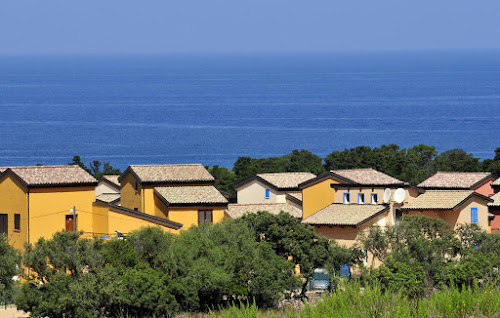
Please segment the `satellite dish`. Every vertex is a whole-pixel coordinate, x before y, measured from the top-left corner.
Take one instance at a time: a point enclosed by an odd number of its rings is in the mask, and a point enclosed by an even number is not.
[[[386,188],[384,192],[383,203],[385,203],[386,204],[390,202],[391,192],[390,188]]]
[[[394,200],[398,203],[402,203],[404,201],[406,194],[405,196],[405,192],[403,188],[399,188],[395,191],[394,196]]]

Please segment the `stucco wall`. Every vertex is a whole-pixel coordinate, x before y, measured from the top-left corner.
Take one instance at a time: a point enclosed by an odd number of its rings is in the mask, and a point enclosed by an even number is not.
[[[423,215],[434,218],[441,218],[447,222],[451,227],[455,229],[461,224],[471,224],[471,208],[478,207],[478,224],[483,230],[488,231],[488,208],[485,201],[473,197],[463,204],[460,208],[455,211],[409,211],[408,214],[411,215]]]
[[[139,211],[144,212],[143,209],[141,194],[142,194],[142,187],[140,183],[138,183],[138,191],[135,190],[135,185],[137,181],[131,173],[127,173],[121,181],[121,187],[120,194],[121,205],[126,208],[133,210],[136,209]]]
[[[485,196],[489,196],[495,193],[492,187],[491,188],[491,183],[495,180],[490,180],[479,186],[475,189],[474,188],[475,192],[479,193]]]
[[[286,193],[277,191],[266,185],[257,180],[253,180],[239,189],[238,188],[237,195],[237,204],[249,204],[272,203],[285,203],[286,199],[285,197]],[[266,189],[270,189],[270,197],[267,199],[265,196]]]
[[[9,243],[16,248],[23,249],[24,243],[28,241],[28,218],[27,207],[28,197],[27,190],[14,178],[9,175],[6,175],[0,181],[0,214],[8,214],[8,234]],[[20,214],[20,231],[14,231],[14,214]]]
[[[75,205],[77,213],[77,231],[93,232],[93,218],[92,205],[95,200],[95,187],[62,187],[60,188],[36,188],[30,189],[29,199],[30,237],[30,242],[34,242],[41,237],[50,238],[57,231],[65,230],[66,226],[66,216],[72,214],[70,211]]]
[[[314,184],[307,187],[302,190],[303,196],[303,219],[304,219],[335,202],[335,193],[334,189],[329,186],[333,183],[338,183],[337,181],[329,178]]]
[[[198,210],[212,210],[213,223],[218,223],[222,221],[224,217],[225,211],[225,207],[215,207],[206,206],[202,207],[186,207],[178,208],[170,207],[168,212],[169,220],[183,224],[182,230],[188,229],[192,226],[198,226]]]

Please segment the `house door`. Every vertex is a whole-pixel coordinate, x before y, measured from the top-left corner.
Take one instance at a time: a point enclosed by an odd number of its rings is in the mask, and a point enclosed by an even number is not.
[[[69,232],[74,230],[74,221],[75,223],[74,216],[72,215],[66,215],[66,231],[68,231]]]
[[[8,233],[8,215],[6,214],[0,214],[0,233]]]

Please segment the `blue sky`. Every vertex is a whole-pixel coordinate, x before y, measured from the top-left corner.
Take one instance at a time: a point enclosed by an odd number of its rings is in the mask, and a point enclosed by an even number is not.
[[[2,0],[0,4],[0,53],[162,53],[277,52],[379,50],[437,50],[460,49],[500,49],[500,0],[422,0],[416,1],[394,0],[339,1],[333,0],[302,1],[290,0],[182,0],[178,1],[160,0],[90,0],[80,1],[58,0]]]

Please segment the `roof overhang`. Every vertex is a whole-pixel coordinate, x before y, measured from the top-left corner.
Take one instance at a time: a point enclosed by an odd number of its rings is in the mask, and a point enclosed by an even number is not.
[[[151,215],[141,212],[129,209],[113,204],[109,204],[110,210],[130,216],[154,223],[160,225],[171,228],[176,229],[180,229],[183,225],[183,224],[171,221],[166,219]]]

